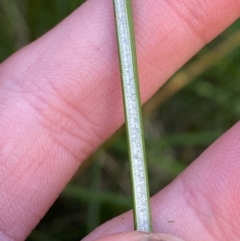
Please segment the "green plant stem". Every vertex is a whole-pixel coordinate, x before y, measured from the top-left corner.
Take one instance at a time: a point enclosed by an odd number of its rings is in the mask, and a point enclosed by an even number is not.
[[[119,53],[119,57],[121,72],[123,92],[126,123],[128,136],[129,150],[133,198],[135,230],[142,231],[151,232],[151,222],[150,213],[149,196],[147,172],[143,131],[140,97],[139,90],[138,75],[135,44],[133,22],[131,0],[114,0],[115,16],[116,20],[117,34]]]

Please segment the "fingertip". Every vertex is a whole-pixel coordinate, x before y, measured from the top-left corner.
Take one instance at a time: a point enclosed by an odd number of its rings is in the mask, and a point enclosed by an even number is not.
[[[114,234],[109,236],[98,239],[95,241],[184,241],[183,239],[170,235],[158,233],[150,233],[140,232],[134,231],[136,232],[120,233]]]
[[[150,234],[138,241],[184,241],[184,240],[178,237],[170,235],[157,233],[155,233],[157,234],[154,233]]]

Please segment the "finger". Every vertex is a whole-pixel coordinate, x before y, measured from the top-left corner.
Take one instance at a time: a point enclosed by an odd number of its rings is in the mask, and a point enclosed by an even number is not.
[[[212,241],[217,240],[221,241],[226,240],[240,240],[240,234],[239,228],[240,222],[240,217],[239,213],[240,207],[240,145],[239,141],[240,123],[237,123],[234,127],[218,140],[209,148],[172,183],[166,188],[153,197],[151,203],[154,228],[154,232],[162,232],[178,236],[187,240],[202,241],[200,240]],[[91,241],[97,238],[106,236],[113,233],[130,231],[133,227],[132,214],[129,212],[108,222],[97,229],[82,241]]]
[[[0,219],[1,235],[10,237],[17,240],[23,240],[44,214],[74,173],[82,161],[115,131],[123,122],[123,110],[121,96],[113,15],[112,0],[90,0],[50,32],[13,56],[3,63],[0,68],[1,116],[0,131],[1,135],[0,144],[1,149],[0,156],[2,169],[0,179],[3,192],[0,201],[0,205],[2,212]],[[201,1],[134,1],[136,31],[142,93],[142,98],[145,102],[161,85],[167,78],[207,42],[213,38],[236,19],[239,15],[238,0],[207,1],[204,6]]]
[[[98,241],[183,241],[183,240],[177,237],[172,236],[164,234],[151,234],[139,232],[131,232],[127,233],[119,233],[105,237],[95,240]]]

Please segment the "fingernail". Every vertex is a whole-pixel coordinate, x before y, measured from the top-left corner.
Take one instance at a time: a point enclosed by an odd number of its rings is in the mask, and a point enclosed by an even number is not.
[[[139,241],[185,241],[182,239],[171,235],[163,234],[147,234]]]

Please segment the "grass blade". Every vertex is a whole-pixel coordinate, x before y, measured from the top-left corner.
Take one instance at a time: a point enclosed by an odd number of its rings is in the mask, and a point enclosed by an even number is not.
[[[141,107],[139,90],[137,65],[135,44],[133,22],[131,0],[114,0],[115,16],[116,20],[117,34],[119,53],[119,57],[121,72],[124,101],[124,103],[127,131],[128,135],[129,153],[131,169],[131,174],[133,198],[135,230],[142,231],[151,232],[151,224],[149,200],[149,196],[147,172],[144,141],[141,112]]]

